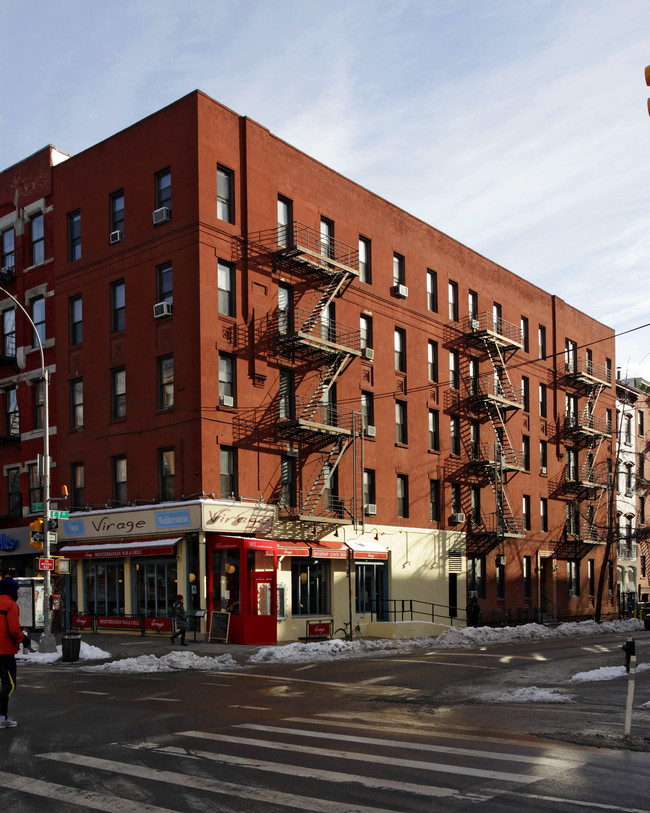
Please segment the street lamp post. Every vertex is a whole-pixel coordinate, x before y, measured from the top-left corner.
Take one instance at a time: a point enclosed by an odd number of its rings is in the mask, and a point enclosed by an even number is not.
[[[44,558],[50,558],[50,539],[49,534],[50,512],[50,471],[51,465],[49,449],[49,372],[45,366],[43,345],[37,329],[30,315],[16,297],[1,286],[0,291],[13,300],[26,317],[31,325],[39,346],[41,369],[41,379],[44,383],[44,427],[42,471],[43,489],[43,520]],[[56,651],[56,640],[51,631],[50,596],[51,592],[50,577],[50,571],[46,569],[44,573],[43,596],[44,620],[44,630],[39,642],[39,651],[46,653],[52,653]]]

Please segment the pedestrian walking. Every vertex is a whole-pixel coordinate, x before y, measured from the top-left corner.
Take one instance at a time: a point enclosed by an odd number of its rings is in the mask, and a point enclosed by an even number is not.
[[[16,721],[9,718],[8,713],[9,698],[16,688],[17,673],[15,656],[19,649],[20,644],[27,648],[31,648],[31,640],[20,628],[19,608],[17,603],[19,584],[9,576],[0,580],[0,728],[11,728],[17,725]]]
[[[180,594],[176,596],[176,600],[172,606],[173,614],[176,626],[176,632],[170,636],[171,642],[174,643],[176,637],[180,636],[180,646],[187,646],[185,639],[187,628],[187,615],[184,606],[184,597]]]
[[[478,627],[481,614],[481,609],[476,597],[472,596],[469,603],[466,608],[467,626]]]

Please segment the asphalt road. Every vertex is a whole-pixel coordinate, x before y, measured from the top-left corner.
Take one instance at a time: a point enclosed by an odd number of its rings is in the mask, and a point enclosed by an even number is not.
[[[0,796],[3,810],[65,812],[92,810],[129,811],[326,811],[330,813],[413,813],[439,811],[650,811],[650,710],[640,707],[650,700],[650,672],[637,672],[632,741],[622,737],[628,679],[572,684],[567,681],[578,672],[622,664],[621,635],[492,645],[471,650],[438,650],[308,665],[268,665],[228,672],[116,675],[88,671],[82,664],[19,667],[19,688],[11,704],[20,726],[0,733]],[[533,686],[554,689],[573,698],[571,704],[487,703],[484,694]],[[638,662],[650,662],[650,635],[637,635]]]

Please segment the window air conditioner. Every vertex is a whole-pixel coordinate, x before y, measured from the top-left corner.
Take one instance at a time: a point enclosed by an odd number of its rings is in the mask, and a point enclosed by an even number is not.
[[[547,474],[547,467],[545,466],[541,466],[540,469],[540,474],[545,475]]]
[[[220,405],[226,407],[234,407],[234,400],[233,396],[221,395],[219,401]]]
[[[117,243],[123,241],[124,237],[124,233],[120,230],[117,230],[110,233],[109,242],[112,245]]]
[[[171,210],[167,207],[161,207],[153,211],[153,221],[154,225],[159,225],[163,223],[167,222],[171,220]]]
[[[376,504],[366,504],[365,507],[365,514],[368,515],[376,515],[376,511],[377,509]]]
[[[472,319],[471,322],[471,327],[472,331],[478,331],[480,328],[480,324],[478,319]]]
[[[372,361],[374,360],[374,349],[369,347],[365,347],[364,349],[363,347],[362,354],[363,358],[367,360]]]
[[[372,425],[368,425],[365,429],[365,435],[368,437],[376,437],[376,426]]]
[[[165,317],[171,315],[173,310],[172,303],[168,302],[158,302],[153,307],[154,318],[160,318]]]
[[[400,298],[407,298],[408,294],[408,287],[402,284],[397,284],[393,286],[392,291],[393,295]]]
[[[459,524],[464,523],[466,518],[464,513],[460,512],[456,513],[451,514],[451,522],[454,524]]]

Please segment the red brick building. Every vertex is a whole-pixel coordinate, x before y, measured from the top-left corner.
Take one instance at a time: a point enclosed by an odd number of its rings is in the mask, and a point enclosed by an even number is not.
[[[191,591],[195,607],[254,613],[255,595],[273,615],[278,585],[278,635],[286,640],[304,634],[306,620],[357,617],[370,634],[394,620],[421,622],[463,616],[468,592],[477,592],[485,620],[591,615],[603,554],[607,473],[612,457],[614,336],[610,329],[291,147],[263,127],[196,92],[54,168],[54,219],[57,439],[56,477],[71,487],[71,507],[97,519],[118,514],[122,532],[128,515],[160,504],[198,501],[211,518],[243,506],[244,538],[274,540],[275,549],[232,544],[213,534],[205,514],[188,517],[187,534],[168,540],[176,552],[162,569],[125,554],[114,554],[114,612],[143,612],[147,579],[166,588],[156,612],[165,613],[174,584]],[[71,588],[79,608],[101,603],[92,551]],[[60,529],[66,542],[126,544],[127,533],[93,534],[87,522]],[[248,609],[234,607],[244,597],[238,567],[248,568]],[[277,511],[271,526],[254,518],[254,505]],[[156,529],[143,514],[148,542],[156,542]],[[404,600],[418,612],[396,619]]]

